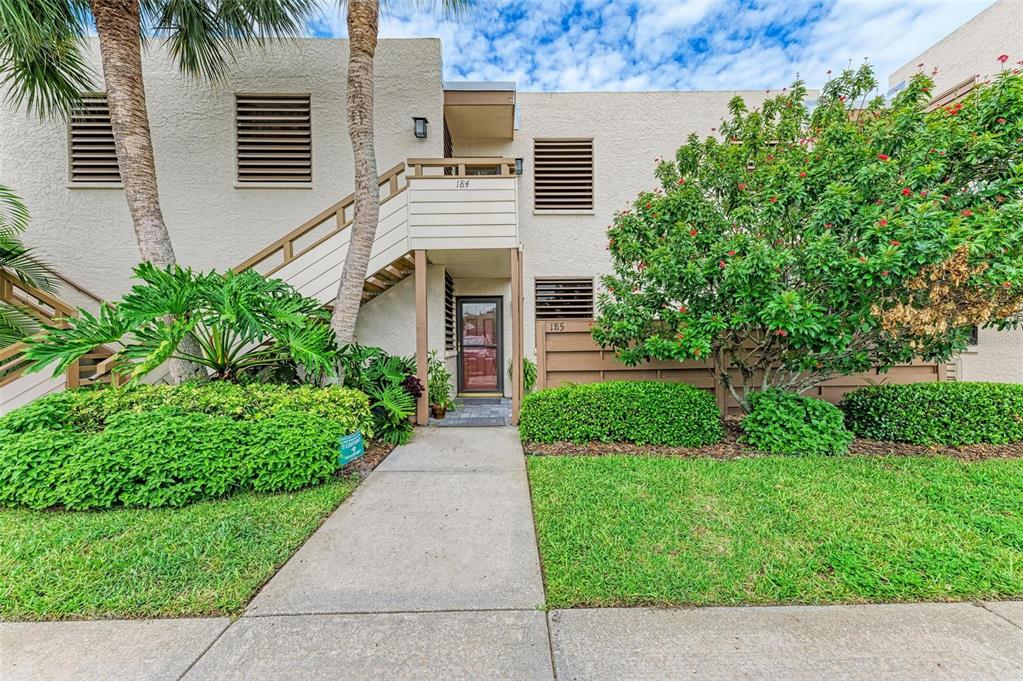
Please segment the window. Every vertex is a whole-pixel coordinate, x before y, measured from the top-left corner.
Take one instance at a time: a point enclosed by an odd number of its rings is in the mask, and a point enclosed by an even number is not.
[[[537,278],[535,282],[536,320],[577,318],[588,319],[593,317],[593,278]]]
[[[456,318],[455,305],[454,284],[453,279],[450,274],[445,273],[444,305],[445,323],[445,349],[453,352],[456,348]]]
[[[70,182],[75,183],[90,183],[117,184],[121,182],[106,95],[102,93],[83,94],[81,105],[71,112],[69,134],[69,164]]]
[[[312,182],[310,95],[236,95],[237,179],[238,183],[308,183]]]
[[[974,325],[970,327],[970,333],[968,343],[971,346],[975,346],[979,344],[979,326]]]
[[[593,209],[593,143],[591,139],[538,140],[534,140],[534,209],[538,211],[552,211],[575,210],[589,211]]]

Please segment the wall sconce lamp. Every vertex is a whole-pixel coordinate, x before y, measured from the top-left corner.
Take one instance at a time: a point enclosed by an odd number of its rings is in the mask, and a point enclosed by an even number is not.
[[[515,175],[523,175],[523,158],[515,158]]]
[[[413,117],[414,127],[414,134],[417,139],[426,139],[428,134],[428,120],[424,117]]]

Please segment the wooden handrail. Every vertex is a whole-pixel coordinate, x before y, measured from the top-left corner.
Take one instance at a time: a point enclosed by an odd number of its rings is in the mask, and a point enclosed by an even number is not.
[[[332,235],[342,230],[352,222],[346,215],[345,210],[354,205],[354,193],[340,200],[260,251],[234,268],[233,271],[240,272],[251,268],[264,262],[280,252],[282,257],[282,264],[286,264],[309,250],[313,245],[300,250],[295,248],[295,242],[332,218],[336,221]],[[405,170],[405,163],[401,162],[378,177],[378,187],[388,186],[387,193],[380,201],[386,201],[402,191],[405,186],[400,186],[399,177]]]
[[[411,172],[406,178],[435,177],[472,177],[492,175],[505,176],[512,176],[515,172],[515,159],[502,157],[449,157],[445,158],[417,158],[408,160],[407,164]],[[442,168],[442,174],[436,175],[427,175],[422,171],[427,168]],[[468,170],[493,170],[493,173],[469,173]]]
[[[77,310],[53,295],[25,283],[15,276],[5,271],[0,271],[0,299],[18,307],[28,307],[44,321],[52,321],[60,317],[72,317],[77,316]],[[32,300],[38,301],[52,308],[56,314],[50,314]]]

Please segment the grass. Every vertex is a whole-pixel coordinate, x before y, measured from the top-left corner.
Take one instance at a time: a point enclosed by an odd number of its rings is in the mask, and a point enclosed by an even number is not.
[[[356,486],[356,480],[344,479],[298,492],[272,495],[243,494],[219,501],[199,503],[177,509],[138,510],[124,509],[99,512],[0,510],[0,618],[25,620],[128,617],[163,617],[234,614],[242,610],[252,596]]]
[[[732,460],[608,456],[604,457],[529,457],[528,464],[538,538],[546,582],[548,607],[640,605],[897,602],[1019,598],[1023,593],[1023,458],[960,462],[945,458],[902,457],[766,458]]]

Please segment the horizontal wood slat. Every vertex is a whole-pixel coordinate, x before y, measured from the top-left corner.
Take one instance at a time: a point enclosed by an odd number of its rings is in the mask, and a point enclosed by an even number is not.
[[[566,319],[577,318],[588,319],[593,316],[593,307],[594,291],[592,278],[536,278],[535,283],[535,316],[537,320],[552,319]]]
[[[593,208],[593,140],[534,140],[534,210],[589,210]]]
[[[121,181],[106,95],[102,93],[87,93],[82,96],[81,104],[71,112],[69,123],[69,173],[71,183],[79,182],[117,184]]]
[[[561,321],[537,321],[536,326],[536,343],[538,372],[537,389],[551,388],[567,383],[589,383],[616,380],[647,380],[684,382],[715,394],[719,407],[729,414],[739,414],[739,405],[716,380],[709,363],[698,361],[675,362],[653,361],[630,367],[619,362],[613,352],[603,349],[595,343],[590,334],[593,319],[570,319]],[[834,377],[804,394],[837,403],[846,392],[862,386],[883,383],[894,384],[948,380],[946,366],[939,364],[918,361],[911,364],[893,367],[883,374],[875,370],[861,374]],[[737,385],[739,381],[738,373],[733,371]],[[754,383],[760,379],[754,376]]]
[[[237,179],[239,183],[308,183],[312,181],[311,108],[309,95],[236,95]]]

